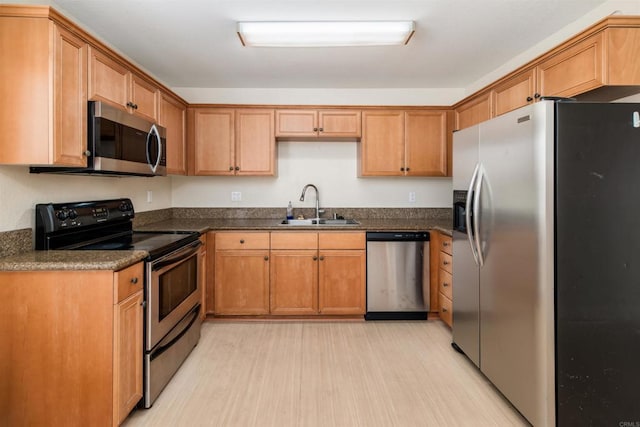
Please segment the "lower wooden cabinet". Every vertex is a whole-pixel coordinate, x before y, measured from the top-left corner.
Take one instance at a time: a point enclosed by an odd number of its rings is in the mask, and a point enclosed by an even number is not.
[[[261,315],[269,313],[269,233],[255,232],[222,232],[215,234],[215,313],[222,315]]]
[[[448,326],[452,326],[453,317],[452,306],[453,308],[452,293],[453,282],[452,271],[452,240],[451,236],[440,233],[438,240],[439,244],[438,275],[438,291],[439,311],[440,317]]]
[[[305,231],[261,232],[215,232],[215,273],[209,265],[207,293],[204,298],[208,306],[214,305],[215,310],[208,310],[208,314],[225,315],[361,315],[365,313],[366,290],[365,232],[309,232]]]
[[[5,304],[0,316],[0,425],[119,425],[142,397],[143,295],[143,264],[139,263],[118,272],[105,270],[25,271],[0,271],[0,298]]]

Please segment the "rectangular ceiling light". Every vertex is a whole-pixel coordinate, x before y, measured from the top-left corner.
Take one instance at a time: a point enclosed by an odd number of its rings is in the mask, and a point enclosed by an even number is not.
[[[327,21],[316,21],[314,22],[238,22],[237,31],[243,46],[266,47],[326,47],[406,45],[414,32],[414,21],[339,21],[335,22]]]

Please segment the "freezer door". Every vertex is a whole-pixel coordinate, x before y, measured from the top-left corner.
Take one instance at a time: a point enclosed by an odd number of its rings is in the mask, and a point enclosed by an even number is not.
[[[476,196],[479,200],[477,218],[481,262],[480,277],[480,369],[534,426],[553,425],[553,401],[548,393],[553,391],[553,369],[549,370],[549,364],[553,365],[553,279],[551,267],[553,263],[553,190],[553,104],[547,101],[522,108],[485,123],[480,129],[480,181],[476,188]]]
[[[462,231],[463,227],[453,231],[453,323],[452,327],[453,341],[477,367],[480,363],[479,306],[479,269],[474,259],[468,233],[473,231],[467,227],[467,233]],[[474,126],[454,133],[453,148],[453,175],[454,191],[463,191],[465,195],[471,184],[472,175],[478,161],[479,131],[479,126]],[[471,209],[471,205],[465,202],[464,211]],[[471,199],[464,196],[464,200]],[[457,200],[459,205],[462,200]],[[460,209],[461,205],[454,208]]]

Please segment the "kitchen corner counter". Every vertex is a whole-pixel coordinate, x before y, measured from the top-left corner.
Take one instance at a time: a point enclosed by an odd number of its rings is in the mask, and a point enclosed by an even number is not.
[[[330,225],[284,226],[279,223],[283,220],[270,218],[262,219],[209,218],[187,219],[172,218],[167,220],[156,222],[137,228],[138,231],[196,231],[202,234],[208,231],[243,230],[278,231],[312,230],[333,231],[412,231],[437,230],[451,236],[451,221],[443,219],[382,219],[378,218],[372,219],[355,219],[360,223],[356,225],[344,225],[340,226]]]
[[[56,251],[28,251],[6,257],[0,259],[0,271],[25,271],[48,270],[108,270],[117,271],[144,259],[149,255],[146,251],[109,250],[91,251],[76,251],[58,250]]]

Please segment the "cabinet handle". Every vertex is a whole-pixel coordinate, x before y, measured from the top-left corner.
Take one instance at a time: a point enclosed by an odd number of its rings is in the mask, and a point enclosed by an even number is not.
[[[137,277],[133,277],[132,279],[131,277],[131,282],[132,284],[136,284],[138,283],[138,279]]]
[[[236,171],[239,171],[240,169],[239,165],[238,167],[237,165],[235,168]]]
[[[229,169],[229,171],[233,171],[234,170],[233,166],[230,166]]]
[[[318,257],[317,256],[313,256],[313,260],[316,261],[318,260]]]
[[[264,260],[267,261],[269,260],[269,257],[268,256],[264,256]]]
[[[541,97],[541,95],[539,93],[535,93],[534,96],[535,99],[537,99]]]
[[[240,244],[244,244],[245,242],[244,238],[243,240],[242,238],[240,241]]]
[[[530,96],[529,95],[526,99],[527,102],[529,102],[533,101],[533,98]]]

